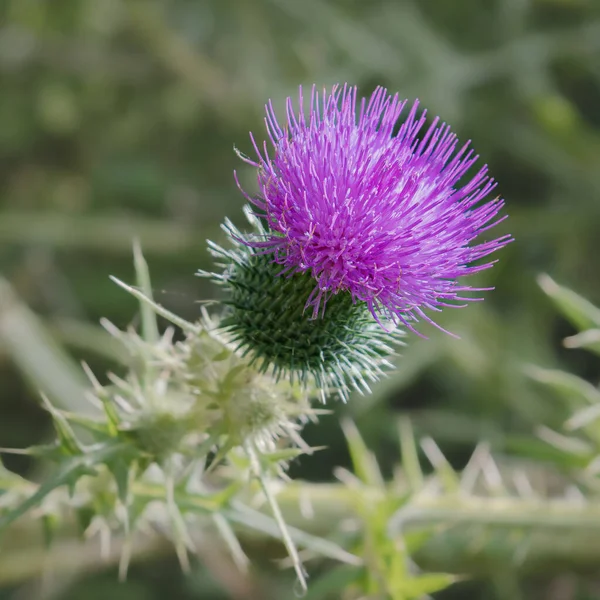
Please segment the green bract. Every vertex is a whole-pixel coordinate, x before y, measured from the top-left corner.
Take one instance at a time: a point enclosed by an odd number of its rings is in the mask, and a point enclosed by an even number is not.
[[[212,278],[225,289],[227,310],[221,323],[222,328],[230,334],[232,340],[261,372],[272,371],[276,378],[283,376],[300,382],[305,386],[315,385],[323,399],[327,392],[336,391],[345,400],[351,388],[361,391],[369,391],[369,383],[377,380],[390,365],[387,359],[393,352],[392,345],[399,342],[402,332],[396,329],[387,332],[375,321],[364,302],[355,302],[349,293],[343,292],[334,295],[328,300],[325,312],[315,319],[310,318],[310,311],[306,311],[306,302],[315,287],[315,281],[309,272],[290,275],[282,273],[282,266],[273,261],[273,257],[246,243],[247,239],[231,222],[227,221],[223,227],[232,245],[229,250],[209,241],[210,250],[223,270],[219,273],[199,272],[201,276]],[[254,229],[254,236],[263,237],[267,231],[259,220],[246,209],[246,213]]]

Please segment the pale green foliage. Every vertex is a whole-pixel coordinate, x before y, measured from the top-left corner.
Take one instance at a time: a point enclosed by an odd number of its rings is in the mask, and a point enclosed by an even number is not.
[[[570,415],[563,425],[562,431],[555,431],[546,427],[540,427],[539,435],[555,449],[558,455],[557,460],[570,468],[578,483],[588,489],[600,490],[600,482],[597,477],[600,473],[600,391],[597,386],[575,375],[559,370],[551,370],[532,367],[527,370],[533,379],[545,386],[565,405]],[[564,316],[579,330],[578,334],[565,339],[564,345],[570,348],[580,348],[599,353],[600,309],[576,293],[558,284],[545,274],[539,278],[540,285]]]
[[[349,488],[353,504],[360,522],[361,532],[358,554],[364,556],[365,568],[356,573],[356,579],[348,585],[360,594],[366,593],[370,597],[380,597],[392,600],[415,600],[447,587],[455,581],[455,576],[444,573],[418,573],[410,557],[427,537],[422,535],[400,535],[390,532],[390,522],[398,511],[412,502],[412,493],[418,493],[424,480],[419,467],[419,480],[411,482],[417,486],[411,489],[411,483],[407,486],[405,481],[385,482],[374,455],[369,451],[354,424],[348,421],[343,426],[353,464],[354,474],[338,469],[338,477]],[[409,462],[416,451],[410,427],[405,426],[402,432],[405,461]],[[410,468],[405,466],[404,472],[409,474]]]
[[[131,329],[123,333],[106,321],[105,328],[124,345],[130,358],[125,376],[108,375],[109,385],[101,385],[89,368],[84,365],[93,387],[87,399],[101,411],[96,417],[58,410],[44,397],[44,406],[51,413],[57,437],[55,444],[19,452],[43,456],[57,464],[54,473],[41,485],[24,496],[20,491],[15,495],[12,484],[20,478],[8,477],[5,487],[11,492],[0,515],[0,531],[32,508],[42,507],[41,514],[52,516],[61,504],[76,509],[85,529],[101,520],[103,529],[124,532],[126,540],[121,559],[121,575],[126,575],[132,534],[152,521],[147,506],[158,498],[156,493],[147,494],[147,485],[159,486],[172,538],[182,565],[186,568],[193,544],[185,512],[177,494],[197,492],[195,508],[220,517],[218,529],[236,556],[242,552],[222,510],[232,510],[232,498],[251,500],[256,493],[246,484],[255,478],[272,508],[279,530],[303,585],[304,576],[295,546],[282,518],[271,490],[272,481],[283,478],[287,462],[302,453],[311,451],[298,435],[303,424],[315,415],[309,404],[308,391],[283,379],[276,381],[269,373],[256,371],[233,347],[204,310],[198,323],[186,323],[152,301],[150,281],[145,262],[138,247],[134,248],[138,288],[117,282],[141,300],[142,335]],[[183,328],[185,339],[175,342],[173,326],[158,336],[157,312]],[[70,491],[69,498],[53,493],[66,486]]]
[[[41,523],[47,544],[60,544],[60,533],[74,514],[84,535],[120,540],[120,574],[125,577],[130,560],[154,538],[147,533],[151,527],[166,532],[185,570],[189,565],[189,554],[197,551],[198,534],[219,536],[239,569],[246,570],[249,562],[238,537],[248,530],[282,540],[302,590],[307,588],[302,560],[318,555],[343,563],[308,588],[308,599],[326,598],[328,590],[350,600],[367,597],[418,600],[454,584],[463,575],[487,574],[492,556],[494,569],[527,569],[541,561],[586,564],[600,555],[600,510],[598,478],[600,459],[600,393],[592,383],[558,370],[528,367],[528,375],[554,392],[570,415],[562,433],[540,426],[540,445],[530,444],[523,452],[551,449],[545,456],[556,463],[532,470],[523,465],[493,459],[486,444],[479,445],[463,472],[457,472],[430,437],[417,442],[408,420],[400,422],[399,433],[402,462],[390,480],[384,477],[376,459],[351,421],[343,423],[353,470],[336,469],[339,485],[289,482],[285,469],[290,459],[313,451],[299,437],[303,424],[318,413],[310,407],[311,390],[255,368],[204,309],[198,322],[186,322],[153,301],[147,268],[139,249],[135,249],[137,287],[114,280],[141,302],[141,332],[119,330],[106,321],[103,326],[121,343],[127,367],[123,375],[110,374],[104,385],[84,366],[92,386],[88,396],[92,410],[77,412],[60,410],[44,396],[42,403],[53,419],[56,442],[15,452],[46,458],[56,467],[38,486],[0,467],[0,532],[27,513]],[[582,332],[568,339],[567,345],[588,347],[587,340],[600,324],[597,309],[575,294],[544,277],[542,287]],[[183,337],[177,341],[174,327],[158,335],[157,314],[182,330]],[[315,517],[298,520],[298,506],[308,504]],[[422,452],[433,470],[429,475],[419,463]],[[320,534],[315,536],[294,526],[298,522]],[[512,575],[501,585],[508,591],[516,581]],[[556,465],[569,470],[557,479]],[[328,537],[343,541],[340,547]]]

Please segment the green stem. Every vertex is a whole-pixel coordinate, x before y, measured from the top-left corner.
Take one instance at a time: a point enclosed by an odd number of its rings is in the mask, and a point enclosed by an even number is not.
[[[561,571],[595,569],[600,562],[600,501],[579,502],[566,500],[466,497],[455,495],[438,497],[416,496],[390,523],[390,535],[428,529],[433,534],[414,555],[416,562],[427,570],[483,576],[499,573],[508,569],[531,573],[555,569]],[[40,575],[46,567],[57,572],[100,567],[98,544],[93,541],[74,543],[75,530],[72,524],[65,523],[57,535],[57,542],[49,553],[44,550],[41,523],[37,520],[25,517],[9,528],[0,545],[0,585],[13,584]],[[327,536],[338,529],[342,522],[356,517],[355,491],[339,484],[312,484],[299,482],[284,486],[277,496],[275,513],[291,531],[295,527],[314,535]],[[194,511],[211,515],[213,508],[206,498],[190,494],[185,497],[177,497],[177,503],[182,511]],[[165,540],[133,544],[133,559],[137,560],[151,552],[157,556],[172,551]],[[164,488],[142,484],[133,484],[133,495],[164,500]],[[374,500],[381,497],[382,491],[368,488],[361,491],[361,496],[367,504],[371,493]],[[308,520],[300,512],[301,501],[312,505],[314,516]],[[117,536],[109,562],[117,561],[122,540]],[[235,532],[247,540],[256,540],[256,531],[250,535],[246,526]],[[265,493],[271,495],[267,484]]]
[[[426,570],[475,575],[488,575],[503,569],[517,569],[529,572],[546,571],[551,568],[581,570],[596,568],[600,561],[600,500],[581,502],[565,499],[528,499],[512,497],[479,497],[455,495],[435,496],[416,495],[389,523],[389,535],[393,536],[416,531],[430,531],[431,535],[413,556],[417,563]],[[338,485],[303,485],[295,483],[284,488],[277,497],[288,524],[325,535],[336,528],[339,522],[354,516],[353,491]],[[301,516],[298,508],[300,497],[311,502],[316,519],[306,522]],[[362,490],[361,494],[378,493],[374,490]]]
[[[290,535],[286,521],[274,496],[266,476],[261,467],[259,458],[255,449],[249,443],[244,446],[251,463],[253,470],[272,512],[281,534],[282,540],[285,546],[289,556],[292,561],[302,593],[307,591],[307,586],[304,569],[296,547]]]

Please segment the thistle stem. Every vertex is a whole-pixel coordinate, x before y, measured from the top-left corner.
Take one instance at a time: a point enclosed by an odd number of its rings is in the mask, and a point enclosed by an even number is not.
[[[481,576],[507,569],[533,572],[556,568],[581,571],[595,569],[600,562],[600,502],[596,500],[584,503],[565,499],[486,498],[457,495],[415,496],[390,524],[390,535],[412,530],[432,530],[432,535],[413,556],[421,567],[429,570]],[[73,541],[77,531],[73,522],[66,520],[57,532],[57,539],[49,555],[44,549],[42,530],[39,520],[25,516],[10,527],[0,546],[0,585],[14,584],[39,575],[49,563],[54,572],[95,569],[103,565],[98,559],[99,548],[96,540],[89,540],[84,543]],[[296,556],[295,564],[301,567],[297,551],[290,541],[289,528],[295,527],[314,535],[327,536],[343,522],[358,516],[355,509],[355,492],[340,484],[288,484],[274,497],[264,477],[259,481],[279,526],[288,551]],[[159,556],[171,551],[172,546],[162,538],[136,538],[132,540],[132,559],[137,561],[150,555]],[[212,508],[203,497],[192,494],[185,496],[178,492],[177,502],[182,512],[211,513]],[[135,483],[131,490],[134,496],[164,500],[164,487]],[[116,535],[107,564],[117,562],[122,551],[123,537]],[[366,488],[360,492],[364,502],[381,497],[382,491]],[[300,509],[301,500],[311,504],[311,519],[304,518]],[[237,534],[245,538],[249,529],[232,524]],[[248,539],[257,539],[255,530]]]
[[[276,499],[270,487],[268,479],[263,470],[256,450],[251,443],[248,442],[243,446],[250,460],[252,468],[268,503],[281,533],[282,539],[295,570],[298,582],[303,593],[307,592],[306,574],[297,550],[295,545],[289,533],[287,525]]]

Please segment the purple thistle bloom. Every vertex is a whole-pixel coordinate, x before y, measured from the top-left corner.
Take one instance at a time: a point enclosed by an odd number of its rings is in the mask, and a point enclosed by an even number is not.
[[[482,298],[466,298],[464,292],[484,290],[460,284],[457,279],[490,268],[495,261],[475,265],[471,264],[513,241],[509,235],[471,245],[474,240],[506,217],[496,218],[505,203],[499,198],[485,200],[496,185],[483,166],[468,182],[458,183],[478,159],[467,143],[459,148],[456,136],[437,117],[419,138],[426,115],[417,116],[418,102],[414,103],[407,116],[399,123],[400,116],[407,102],[379,87],[368,100],[363,97],[357,110],[357,88],[345,85],[321,94],[312,87],[308,117],[304,113],[302,88],[299,97],[299,112],[295,114],[291,98],[286,99],[287,121],[283,129],[278,122],[271,101],[266,107],[266,126],[276,153],[270,158],[265,141],[262,152],[251,134],[258,161],[244,160],[258,169],[259,198],[246,197],[264,214],[271,232],[267,240],[247,242],[273,255],[286,274],[309,271],[317,283],[307,302],[315,318],[324,312],[328,297],[344,290],[350,293],[355,301],[364,301],[377,321],[392,319],[414,330],[410,323],[422,319],[434,324],[424,310],[440,311],[442,307]]]

